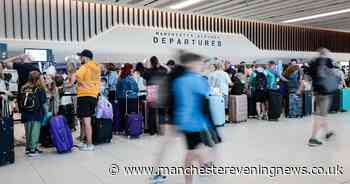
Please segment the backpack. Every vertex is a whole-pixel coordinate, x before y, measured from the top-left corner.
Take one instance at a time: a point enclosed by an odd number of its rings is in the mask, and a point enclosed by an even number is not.
[[[240,95],[244,94],[245,86],[243,82],[242,84],[242,81],[236,76],[235,76],[232,78],[233,86],[231,90],[231,94],[234,95]]]
[[[336,71],[332,66],[332,60],[329,58],[317,58],[315,62],[310,65],[313,69],[313,82],[314,90],[322,94],[331,94],[335,92],[338,88],[339,87],[339,83],[341,80],[341,76],[337,75]]]
[[[23,97],[22,104],[21,102],[23,110],[30,112],[34,112],[39,110],[40,108],[40,101],[37,95],[36,94],[38,89],[27,88],[23,88],[22,93]]]
[[[266,91],[267,89],[267,79],[264,73],[260,72],[256,72],[257,75],[254,83],[255,90],[260,91]]]
[[[331,68],[330,68],[324,64],[322,65],[320,65],[318,69],[318,80],[319,81],[315,82],[319,89],[319,93],[320,92],[323,94],[331,94],[335,92],[338,89],[339,85],[340,80],[341,82],[341,77],[336,74],[336,70]]]

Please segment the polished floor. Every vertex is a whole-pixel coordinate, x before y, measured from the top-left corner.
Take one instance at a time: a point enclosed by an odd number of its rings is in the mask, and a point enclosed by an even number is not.
[[[254,176],[235,176],[231,175],[210,177],[195,177],[194,182],[198,184],[206,183],[227,184],[237,183],[254,184],[350,184],[350,113],[338,113],[330,116],[331,126],[338,135],[332,140],[320,147],[310,148],[306,144],[310,134],[312,118],[282,120],[278,122],[271,122],[252,120],[246,123],[225,126],[222,130],[225,142],[218,147],[219,152],[217,166],[254,166],[260,164],[266,166],[304,166],[308,167],[319,166],[331,166],[339,164],[344,170],[343,175],[333,176],[309,176],[283,175],[272,177],[266,175]],[[121,137],[114,137],[112,144],[97,146],[95,152],[81,152],[76,150],[68,154],[58,155],[52,150],[48,150],[39,158],[26,158],[23,153],[23,147],[16,147],[16,164],[0,167],[0,183],[7,184],[17,184],[21,183],[30,184],[107,184],[124,183],[137,184],[148,183],[148,176],[127,176],[123,173],[112,177],[107,170],[111,164],[117,164],[121,166],[150,166],[160,144],[161,136],[145,136],[137,140],[131,140]],[[168,145],[164,166],[181,166],[184,155],[184,146],[181,137],[174,137]],[[184,178],[180,176],[170,176],[166,182],[170,184],[179,184],[184,183]]]

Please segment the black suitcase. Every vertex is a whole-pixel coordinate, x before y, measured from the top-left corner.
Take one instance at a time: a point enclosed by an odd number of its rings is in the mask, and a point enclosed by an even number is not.
[[[140,104],[140,109],[141,113],[144,118],[144,133],[150,133],[150,129],[148,121],[149,119],[149,106],[147,101],[145,100],[143,101],[141,101]]]
[[[15,162],[14,143],[14,136],[13,121],[11,118],[7,117],[3,118],[2,116],[0,119],[0,166],[8,164],[11,164]]]
[[[149,110],[148,117],[148,123],[149,133],[152,135],[161,133],[160,130],[160,124],[165,122],[165,110],[161,108],[157,108],[149,107],[148,112]]]
[[[253,97],[248,97],[248,118],[255,118],[257,117],[256,104],[255,99],[254,101]]]
[[[50,148],[54,147],[51,137],[51,135],[49,129],[49,124],[46,125],[41,127],[39,139],[39,143],[40,143],[42,147],[46,148]]]
[[[313,98],[312,93],[311,91],[304,91],[303,100],[303,114],[304,116],[308,116],[312,114],[313,107],[312,98]]]
[[[268,101],[269,105],[268,114],[268,119],[271,121],[278,121],[282,113],[282,96],[279,91],[280,90],[272,90],[268,92]]]
[[[113,128],[113,120],[109,119],[100,119],[94,118],[93,121],[92,125],[93,129],[93,143],[96,145],[106,143],[110,143],[113,136],[113,132],[112,134]]]
[[[75,116],[75,112],[74,105],[72,104],[68,104],[70,105],[63,105],[65,106],[61,105],[59,108],[59,115],[63,115],[66,119],[69,126],[72,131],[76,131],[76,125]]]

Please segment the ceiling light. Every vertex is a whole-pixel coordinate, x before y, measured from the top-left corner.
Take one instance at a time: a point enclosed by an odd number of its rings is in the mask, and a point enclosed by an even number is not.
[[[283,23],[291,23],[303,21],[313,19],[324,17],[336,15],[350,12],[350,8],[348,9],[347,9],[336,11],[326,13],[318,14],[310,16],[299,18],[283,21]]]
[[[184,8],[200,2],[204,0],[187,0],[182,2],[169,6],[171,7],[168,8],[173,9],[182,9]]]

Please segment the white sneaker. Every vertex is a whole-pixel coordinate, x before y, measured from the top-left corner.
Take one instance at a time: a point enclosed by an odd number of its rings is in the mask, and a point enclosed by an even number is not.
[[[28,153],[27,156],[30,157],[38,157],[42,154],[37,151],[32,151]]]
[[[78,143],[77,146],[79,149],[85,147],[87,147],[87,144],[85,143]]]
[[[85,144],[79,148],[81,152],[82,151],[94,151],[94,145],[89,145]]]

